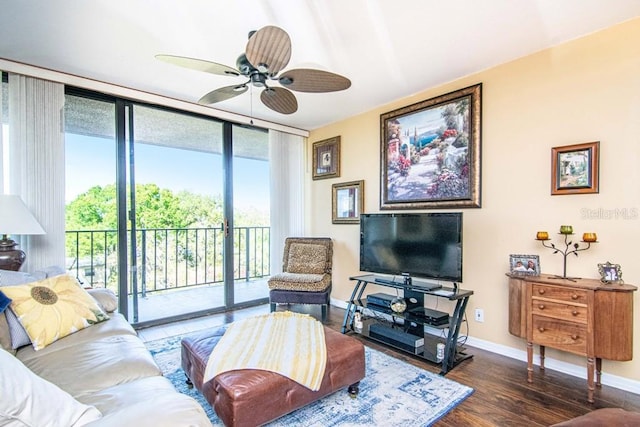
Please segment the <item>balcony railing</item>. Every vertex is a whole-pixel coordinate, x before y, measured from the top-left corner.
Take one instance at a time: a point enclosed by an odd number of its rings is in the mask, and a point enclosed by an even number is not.
[[[223,228],[192,228],[138,229],[135,234],[135,263],[133,262],[131,248],[127,256],[130,269],[129,294],[138,293],[144,297],[147,293],[203,285],[222,283],[224,279],[224,243]],[[117,292],[118,275],[117,238],[117,230],[80,230],[66,232],[67,269],[74,272],[86,284],[96,287],[105,287]],[[270,276],[270,228],[259,226],[234,228],[234,280],[250,280]],[[131,246],[131,232],[128,232],[128,241]]]

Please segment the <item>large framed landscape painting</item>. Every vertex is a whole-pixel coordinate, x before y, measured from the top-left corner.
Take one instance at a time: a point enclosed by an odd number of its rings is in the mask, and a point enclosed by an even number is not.
[[[381,164],[381,209],[475,208],[481,207],[481,96],[482,83],[385,113],[380,116]]]

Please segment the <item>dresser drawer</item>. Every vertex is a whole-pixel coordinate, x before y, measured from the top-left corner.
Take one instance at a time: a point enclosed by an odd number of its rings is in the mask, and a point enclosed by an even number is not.
[[[581,305],[575,305],[559,302],[551,301],[544,299],[534,299],[532,301],[532,315],[541,315],[586,324],[588,318],[587,316],[588,310],[587,306]]]
[[[587,353],[587,326],[583,324],[554,319],[542,316],[532,315],[532,342],[540,345],[552,347],[561,350],[583,355]]]
[[[579,289],[555,286],[536,283],[532,283],[532,298],[541,297],[565,301],[575,303],[588,304],[587,296],[589,291]]]

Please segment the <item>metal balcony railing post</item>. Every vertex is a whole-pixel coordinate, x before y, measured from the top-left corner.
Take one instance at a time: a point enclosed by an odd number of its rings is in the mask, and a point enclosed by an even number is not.
[[[250,238],[249,240],[250,235],[250,231],[249,227],[246,227],[245,230],[245,281],[249,281],[250,275]]]
[[[141,231],[141,289],[142,297],[144,298],[146,297],[147,287],[146,274],[147,268],[146,262],[147,256],[146,239],[147,241],[146,228]]]

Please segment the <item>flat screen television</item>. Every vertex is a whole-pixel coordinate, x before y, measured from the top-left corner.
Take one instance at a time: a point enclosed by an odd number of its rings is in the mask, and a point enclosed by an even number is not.
[[[462,213],[382,213],[378,214],[360,214],[360,271],[396,275],[404,273],[414,277],[454,282],[462,282]]]

